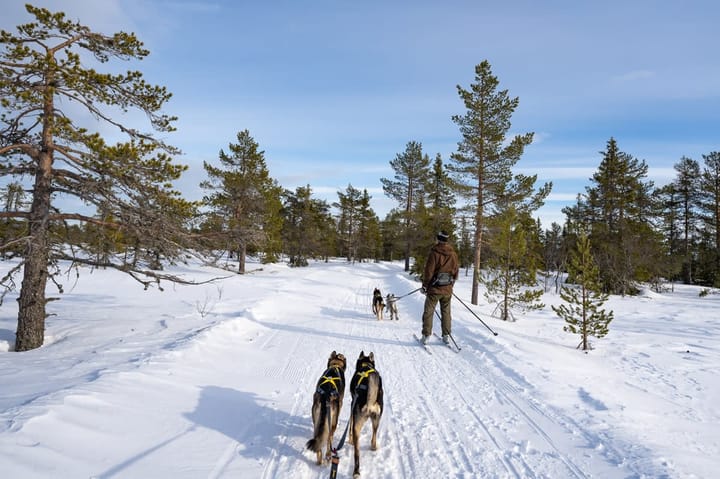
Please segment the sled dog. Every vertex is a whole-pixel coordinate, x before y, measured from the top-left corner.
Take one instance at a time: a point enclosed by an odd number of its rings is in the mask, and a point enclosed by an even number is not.
[[[398,320],[398,311],[397,304],[398,298],[394,294],[390,293],[386,297],[386,307],[390,314],[390,320]]]
[[[372,310],[374,315],[376,316],[377,320],[383,320],[383,311],[385,307],[382,294],[378,288],[375,288],[373,292],[373,297]]]
[[[331,456],[333,436],[337,427],[338,419],[342,406],[345,388],[345,379],[344,375],[347,364],[345,356],[333,350],[327,362],[327,368],[318,381],[313,395],[312,416],[314,428],[313,438],[307,441],[306,448],[317,453],[317,464],[321,465],[323,461],[322,454],[323,446],[326,445],[325,459],[329,460]]]
[[[377,433],[383,410],[383,391],[381,375],[375,368],[375,361],[373,352],[366,356],[363,350],[357,359],[355,372],[350,382],[350,391],[352,398],[352,408],[349,427],[350,433],[350,441],[354,447],[354,466],[353,477],[357,479],[360,475],[360,457],[359,444],[361,431],[367,419],[371,419],[372,429],[371,450],[377,450]]]

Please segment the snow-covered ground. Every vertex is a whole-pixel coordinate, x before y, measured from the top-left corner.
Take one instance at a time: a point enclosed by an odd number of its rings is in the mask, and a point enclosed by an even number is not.
[[[376,322],[369,309],[373,287],[402,296],[418,287],[398,263],[348,264],[339,260],[292,269],[282,265],[248,264],[252,273],[201,286],[165,286],[165,291],[144,291],[133,279],[113,271],[84,271],[78,281],[70,274],[62,300],[51,302],[44,347],[24,353],[10,352],[16,325],[16,296],[7,297],[0,311],[0,476],[8,479],[61,478],[328,478],[329,466],[317,466],[304,445],[313,432],[310,414],[313,390],[333,349],[348,356],[348,383],[360,351],[374,352],[386,393],[377,452],[369,450],[370,424],[366,424],[360,444],[363,478],[713,478],[720,470],[720,294],[698,297],[700,288],[677,286],[673,292],[610,299],[605,307],[615,313],[608,337],[594,342],[596,348],[587,355],[575,349],[580,337],[562,331],[564,323],[548,307],[561,301],[555,293],[544,296],[547,307],[506,324],[488,316],[494,308],[483,301],[471,309],[499,334],[495,337],[456,299],[453,304],[453,334],[463,351],[455,353],[435,339],[429,355],[412,337],[419,334],[423,297],[419,292],[399,300],[400,320]],[[189,265],[172,269],[187,278],[204,279],[228,273]],[[339,478],[352,476],[352,446],[340,450]],[[454,290],[469,305],[470,279],[463,276]],[[351,401],[347,393],[336,439],[345,428]],[[8,270],[8,263],[0,263],[0,274]]]

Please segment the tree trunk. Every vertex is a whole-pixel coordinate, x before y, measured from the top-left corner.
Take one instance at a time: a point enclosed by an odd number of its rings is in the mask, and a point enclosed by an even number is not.
[[[238,274],[244,274],[246,267],[246,246],[243,242],[239,247],[237,251],[238,269]]]
[[[472,291],[471,292],[471,302],[474,306],[478,304],[479,287],[479,280],[481,272],[480,264],[481,254],[481,250],[480,245],[482,236],[478,227],[475,233],[475,248],[473,266]]]
[[[408,192],[405,210],[405,222],[404,226],[405,242],[405,256],[404,271],[407,272],[410,270],[410,254],[411,250],[410,227],[410,218],[412,207],[412,202],[413,198],[412,193],[412,187],[411,183],[408,187]]]
[[[478,304],[479,288],[479,280],[481,272],[481,252],[483,223],[483,206],[482,179],[480,179],[478,183],[479,184],[477,200],[477,210],[475,220],[475,227],[474,242],[475,246],[474,257],[474,270],[472,282],[471,302],[474,306]]]
[[[26,249],[22,283],[19,298],[18,324],[16,334],[15,351],[25,351],[34,349],[43,345],[44,337],[46,311],[45,307],[47,302],[45,292],[48,275],[48,268],[50,247],[48,239],[50,200],[51,195],[50,180],[52,168],[52,155],[44,150],[40,155],[38,163],[38,172],[35,179],[34,195],[29,218],[29,235],[31,239]]]

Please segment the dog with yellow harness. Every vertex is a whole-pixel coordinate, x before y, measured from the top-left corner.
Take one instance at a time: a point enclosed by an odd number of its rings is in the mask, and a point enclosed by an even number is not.
[[[383,390],[381,377],[375,366],[375,360],[373,352],[366,356],[362,350],[356,363],[356,369],[350,384],[350,391],[352,398],[352,408],[349,427],[350,435],[349,441],[354,445],[354,468],[353,477],[357,479],[360,475],[360,454],[359,450],[360,434],[365,422],[370,418],[372,426],[371,450],[375,451],[377,447],[377,434],[383,410]]]
[[[344,374],[347,364],[345,356],[333,350],[327,362],[327,367],[317,383],[313,397],[312,416],[314,428],[313,438],[307,441],[306,448],[316,453],[317,464],[321,465],[323,461],[322,452],[324,444],[326,448],[325,459],[329,461],[332,451],[332,441],[337,425],[343,402],[345,387],[345,378]]]

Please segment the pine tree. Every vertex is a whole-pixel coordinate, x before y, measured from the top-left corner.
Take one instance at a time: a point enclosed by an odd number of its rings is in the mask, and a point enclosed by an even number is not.
[[[537,262],[535,256],[529,247],[527,237],[527,223],[523,224],[521,216],[517,210],[512,206],[505,209],[499,214],[491,218],[489,222],[490,228],[486,271],[483,277],[483,282],[487,289],[486,297],[490,303],[497,303],[496,311],[499,318],[505,321],[515,320],[512,310],[525,311],[544,308],[544,304],[540,300],[543,293],[543,288],[532,289],[537,285]]]
[[[335,227],[330,212],[330,208],[326,201],[312,198],[312,189],[308,185],[304,187],[298,187],[295,192],[286,191],[283,209],[283,239],[284,249],[289,257],[289,265],[294,266],[308,266],[308,258],[327,257],[333,252],[327,247],[332,245],[332,240]]]
[[[687,284],[692,284],[694,275],[693,265],[693,254],[694,232],[696,227],[697,217],[696,207],[697,207],[699,200],[700,167],[698,162],[686,157],[682,157],[680,161],[673,166],[677,174],[673,184],[677,193],[680,209],[680,217],[682,232],[682,252],[683,256],[682,271],[683,281]]]
[[[699,262],[703,269],[701,282],[709,286],[720,287],[720,152],[715,151],[703,156],[704,164],[700,182],[700,209],[702,224],[702,242],[700,254],[701,258]]]
[[[380,223],[380,227],[382,247],[382,251],[381,255],[384,260],[393,261],[405,257],[405,244],[404,235],[405,229],[403,215],[396,209],[392,209]]]
[[[532,142],[533,133],[518,135],[507,141],[507,135],[511,125],[510,119],[519,103],[518,98],[510,98],[507,90],[498,90],[499,80],[492,74],[489,62],[484,61],[475,67],[475,80],[468,91],[458,85],[457,90],[467,110],[465,115],[455,115],[452,119],[459,126],[462,139],[458,144],[458,151],[451,156],[452,162],[448,169],[453,173],[459,193],[472,200],[474,212],[474,249],[475,253],[471,300],[473,304],[478,304],[478,284],[482,263],[483,234],[486,228],[486,218],[489,214],[489,208],[505,195],[513,193],[509,187],[513,179],[512,168],[523,154],[525,147]],[[535,177],[526,177],[513,183],[519,186],[526,186],[529,179],[534,183]],[[545,190],[549,193],[550,186],[546,185]]]
[[[599,271],[591,252],[590,240],[586,234],[580,234],[577,239],[576,250],[572,252],[568,266],[568,281],[572,281],[577,287],[562,287],[560,295],[566,304],[552,307],[556,314],[566,321],[564,331],[581,335],[581,341],[577,347],[585,351],[591,348],[589,337],[603,338],[608,332],[608,326],[613,318],[613,312],[606,313],[601,307],[608,298],[607,294],[602,292],[599,280]]]
[[[395,180],[381,178],[385,195],[393,199],[399,203],[399,209],[403,217],[404,230],[403,234],[405,246],[404,252],[405,260],[405,271],[409,271],[411,251],[417,241],[417,203],[422,200],[424,194],[423,190],[428,181],[430,174],[428,157],[423,154],[421,142],[411,141],[407,143],[405,151],[396,155],[395,159],[389,162],[395,173]]]
[[[141,60],[149,54],[134,34],[122,32],[109,35],[94,32],[88,27],[66,19],[65,15],[27,5],[27,12],[35,18],[33,22],[18,26],[16,34],[0,31],[0,124],[0,176],[17,178],[31,194],[29,207],[2,212],[2,217],[28,221],[25,233],[0,246],[24,244],[23,261],[12,273],[22,271],[15,351],[24,351],[43,345],[47,302],[46,286],[58,272],[57,261],[67,259],[75,264],[117,268],[130,274],[146,286],[163,279],[182,280],[153,270],[158,258],[173,260],[192,250],[187,228],[195,210],[195,204],[184,201],[171,185],[187,167],[173,164],[171,156],[180,151],[137,126],[125,123],[117,111],[138,111],[144,113],[154,131],[164,133],[173,131],[174,118],[160,112],[171,96],[165,88],[146,83],[141,72],[103,73],[97,70],[111,59]],[[108,231],[122,232],[142,254],[142,261],[125,263],[119,255],[105,258],[99,264],[78,238],[70,235],[78,224],[93,224]],[[99,131],[108,127],[116,130],[128,141],[112,145],[105,142]],[[87,206],[106,211],[99,217],[87,212]],[[87,127],[87,116],[97,119],[97,125]],[[14,283],[5,281],[3,286],[10,287]]]
[[[338,190],[338,202],[333,203],[333,206],[339,210],[337,222],[338,239],[341,252],[346,256],[348,262],[354,262],[362,259],[359,251],[361,243],[359,233],[362,227],[363,217],[362,192],[356,188],[349,184],[344,193]]]
[[[429,215],[432,227],[429,233],[435,233],[441,230],[453,235],[455,230],[454,220],[456,199],[453,189],[453,183],[448,171],[443,162],[441,155],[438,152],[433,162],[428,184],[425,188]]]
[[[655,269],[664,253],[660,238],[653,229],[652,220],[654,212],[651,197],[652,182],[644,181],[647,175],[647,164],[619,150],[616,140],[612,137],[607,143],[607,147],[597,171],[591,178],[592,186],[587,187],[585,198],[579,198],[577,206],[573,209],[567,208],[563,210],[568,216],[570,221],[589,231],[594,249],[593,253],[600,269],[600,277],[604,292],[623,294],[632,294],[636,292],[636,282],[649,280],[656,275]]]
[[[238,273],[245,274],[245,258],[250,247],[253,251],[259,249],[273,238],[269,232],[279,235],[280,229],[273,221],[280,216],[281,203],[280,198],[281,189],[271,177],[267,168],[264,153],[248,131],[244,130],[237,134],[237,143],[229,143],[229,154],[222,149],[219,153],[220,167],[204,162],[204,168],[209,178],[200,183],[201,187],[210,192],[204,199],[205,204],[211,209],[212,217],[218,229],[216,235],[223,243],[226,250],[234,255],[238,262]],[[273,228],[268,229],[268,223],[273,223]]]

